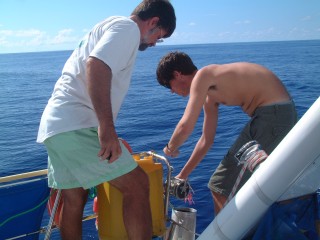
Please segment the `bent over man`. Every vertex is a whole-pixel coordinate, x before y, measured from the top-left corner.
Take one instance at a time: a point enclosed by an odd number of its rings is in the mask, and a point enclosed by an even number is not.
[[[225,64],[211,64],[198,70],[188,55],[182,52],[171,52],[162,58],[158,65],[157,72],[158,83],[168,88],[173,92],[184,97],[190,95],[189,100],[182,117],[176,127],[167,145],[163,149],[165,154],[172,157],[179,156],[179,148],[187,139],[193,130],[202,109],[204,113],[203,128],[202,133],[189,159],[181,171],[176,177],[186,180],[188,176],[204,157],[214,142],[218,119],[218,110],[220,105],[235,106],[240,106],[245,113],[251,118],[213,174],[208,184],[213,196],[215,212],[217,214],[221,210],[235,183],[241,169],[234,156],[243,145],[249,141],[256,140],[269,155],[298,120],[294,104],[288,92],[277,76],[269,70],[262,66],[254,63],[240,62]],[[239,188],[249,179],[250,173],[246,171],[240,183]]]

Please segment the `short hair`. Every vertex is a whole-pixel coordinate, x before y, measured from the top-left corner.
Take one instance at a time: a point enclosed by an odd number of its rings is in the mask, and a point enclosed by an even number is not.
[[[135,15],[139,17],[140,19],[144,21],[149,19],[153,17],[159,17],[159,19],[158,26],[159,26],[166,30],[166,34],[163,38],[167,38],[171,36],[174,31],[176,27],[176,18],[174,9],[170,2],[167,0],[143,0],[134,10],[131,15]]]
[[[184,75],[190,75],[194,73],[197,69],[190,57],[185,53],[176,51],[175,52],[171,52],[164,56],[160,61],[158,65],[156,73],[159,84],[170,89],[171,89],[170,82],[174,77],[173,74],[174,71],[177,71]]]

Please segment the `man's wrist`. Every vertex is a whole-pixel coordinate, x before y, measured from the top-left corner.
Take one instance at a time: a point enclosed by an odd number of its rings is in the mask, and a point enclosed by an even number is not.
[[[166,149],[167,147],[168,152],[173,153],[175,151],[172,149],[170,149],[168,144],[166,144]]]

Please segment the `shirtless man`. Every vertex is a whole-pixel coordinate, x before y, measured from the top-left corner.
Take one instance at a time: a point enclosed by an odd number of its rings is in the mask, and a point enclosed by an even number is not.
[[[277,76],[262,66],[255,64],[242,62],[218,65],[214,64],[206,66],[198,70],[188,55],[181,52],[171,52],[162,58],[157,69],[157,78],[160,84],[170,89],[172,93],[175,93],[184,97],[190,95],[184,114],[177,125],[169,142],[163,150],[166,155],[176,157],[180,154],[178,149],[187,139],[192,132],[202,109],[204,110],[203,131],[189,159],[181,171],[176,177],[182,179],[187,179],[189,175],[204,157],[214,142],[218,119],[218,109],[220,104],[231,106],[240,106],[251,118],[236,141],[231,147],[209,181],[208,186],[213,194],[215,215],[221,210],[231,191],[241,170],[242,166],[238,166],[234,154],[246,143],[255,139],[269,155],[294,125],[297,121],[297,117],[294,104],[288,92]],[[240,182],[239,189],[247,181],[251,174],[247,171]]]

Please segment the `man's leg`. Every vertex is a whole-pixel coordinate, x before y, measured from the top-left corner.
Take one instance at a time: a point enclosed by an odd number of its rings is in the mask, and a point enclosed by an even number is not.
[[[130,240],[147,240],[152,238],[152,221],[150,204],[149,199],[149,183],[147,175],[139,166],[132,171],[109,182],[113,186],[117,188],[123,195],[123,214],[124,224],[127,231],[128,236]]]
[[[227,198],[227,197],[223,195],[213,191],[211,191],[213,197],[214,203],[214,208],[215,216],[219,215],[218,214],[224,206],[225,202],[226,204]]]
[[[84,207],[86,203],[88,194],[88,190],[84,190],[83,188],[75,188],[73,189],[66,189],[62,190],[62,195],[63,203],[62,210],[60,216],[60,230],[61,236],[63,240],[82,240],[82,220]]]

